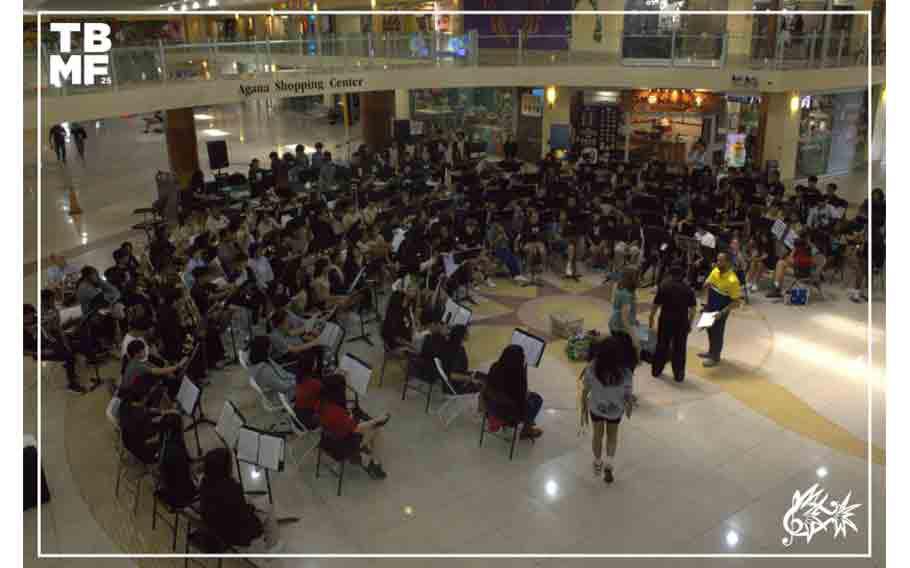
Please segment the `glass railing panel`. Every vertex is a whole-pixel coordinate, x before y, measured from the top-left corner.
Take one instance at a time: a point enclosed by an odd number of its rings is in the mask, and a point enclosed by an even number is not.
[[[132,88],[163,81],[206,80],[222,77],[245,77],[285,71],[338,72],[362,70],[391,69],[415,65],[484,65],[495,66],[592,65],[717,66],[745,64],[761,68],[792,69],[863,66],[870,57],[876,66],[884,63],[884,43],[878,35],[869,46],[867,34],[860,33],[748,35],[674,32],[602,34],[598,43],[574,41],[570,34],[533,35],[517,34],[482,35],[470,31],[464,34],[423,33],[314,34],[286,39],[202,42],[177,44],[166,43],[114,48],[111,53],[111,74],[98,85],[89,87],[73,86],[69,80],[45,85],[43,92],[49,96],[90,92],[114,88]],[[30,97],[37,91],[36,78],[26,72],[23,91]],[[35,68],[36,59],[26,58],[26,70]],[[572,45],[588,45],[587,50],[566,49]]]
[[[725,34],[716,34],[702,33],[700,34],[676,34],[674,38],[673,59],[673,65],[719,65],[723,58],[725,46]]]
[[[624,34],[622,41],[622,55],[624,60],[656,61],[663,60],[671,60],[673,53],[673,38],[672,34]]]

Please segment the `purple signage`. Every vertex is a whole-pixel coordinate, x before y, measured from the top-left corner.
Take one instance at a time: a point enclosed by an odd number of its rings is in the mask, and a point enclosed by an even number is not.
[[[476,30],[478,35],[480,48],[493,48],[514,49],[518,47],[517,37],[519,30],[523,30],[527,38],[524,48],[536,50],[567,50],[570,31],[570,14],[545,15],[541,14],[516,14],[479,15],[467,14],[463,17],[465,31]],[[532,11],[571,11],[574,5],[573,0],[464,0],[462,8],[466,11],[486,11],[497,10],[513,12]]]

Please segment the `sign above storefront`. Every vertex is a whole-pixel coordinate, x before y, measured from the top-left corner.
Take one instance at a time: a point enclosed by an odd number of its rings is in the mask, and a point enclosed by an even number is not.
[[[239,87],[240,94],[245,98],[258,97],[278,97],[318,95],[329,92],[352,90],[360,91],[364,90],[366,80],[361,77],[330,77],[326,79],[313,79],[294,81],[288,81],[281,79],[274,81],[260,81],[248,83],[242,83]]]
[[[714,93],[684,89],[651,89],[653,90],[623,91],[623,106],[627,111],[644,113],[659,112],[689,112],[705,114],[712,114],[718,112],[720,97]]]

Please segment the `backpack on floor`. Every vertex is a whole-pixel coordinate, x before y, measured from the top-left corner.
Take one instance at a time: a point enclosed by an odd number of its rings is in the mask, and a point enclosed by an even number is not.
[[[807,305],[809,300],[809,294],[810,292],[808,288],[800,287],[794,287],[789,292],[786,299],[788,304],[793,305]]]

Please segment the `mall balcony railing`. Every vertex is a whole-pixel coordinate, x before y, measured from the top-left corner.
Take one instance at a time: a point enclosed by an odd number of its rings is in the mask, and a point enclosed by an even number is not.
[[[271,39],[247,41],[216,41],[112,48],[107,76],[96,86],[74,86],[68,80],[50,85],[47,78],[50,49],[41,49],[44,96],[60,96],[139,87],[176,81],[278,77],[288,71],[303,71],[314,74],[382,70],[418,66],[480,66],[615,65],[669,67],[746,67],[758,69],[805,69],[864,66],[870,56],[873,65],[884,65],[884,43],[876,35],[869,49],[866,34],[848,34],[844,32],[786,37],[743,36],[729,33],[687,33],[674,31],[646,34],[604,34],[598,44],[605,48],[591,49],[590,38],[574,38],[570,35],[531,35],[523,33],[481,36],[472,31],[461,35],[445,33],[410,33],[318,34],[289,39]],[[37,56],[25,58],[25,96],[35,96]]]

